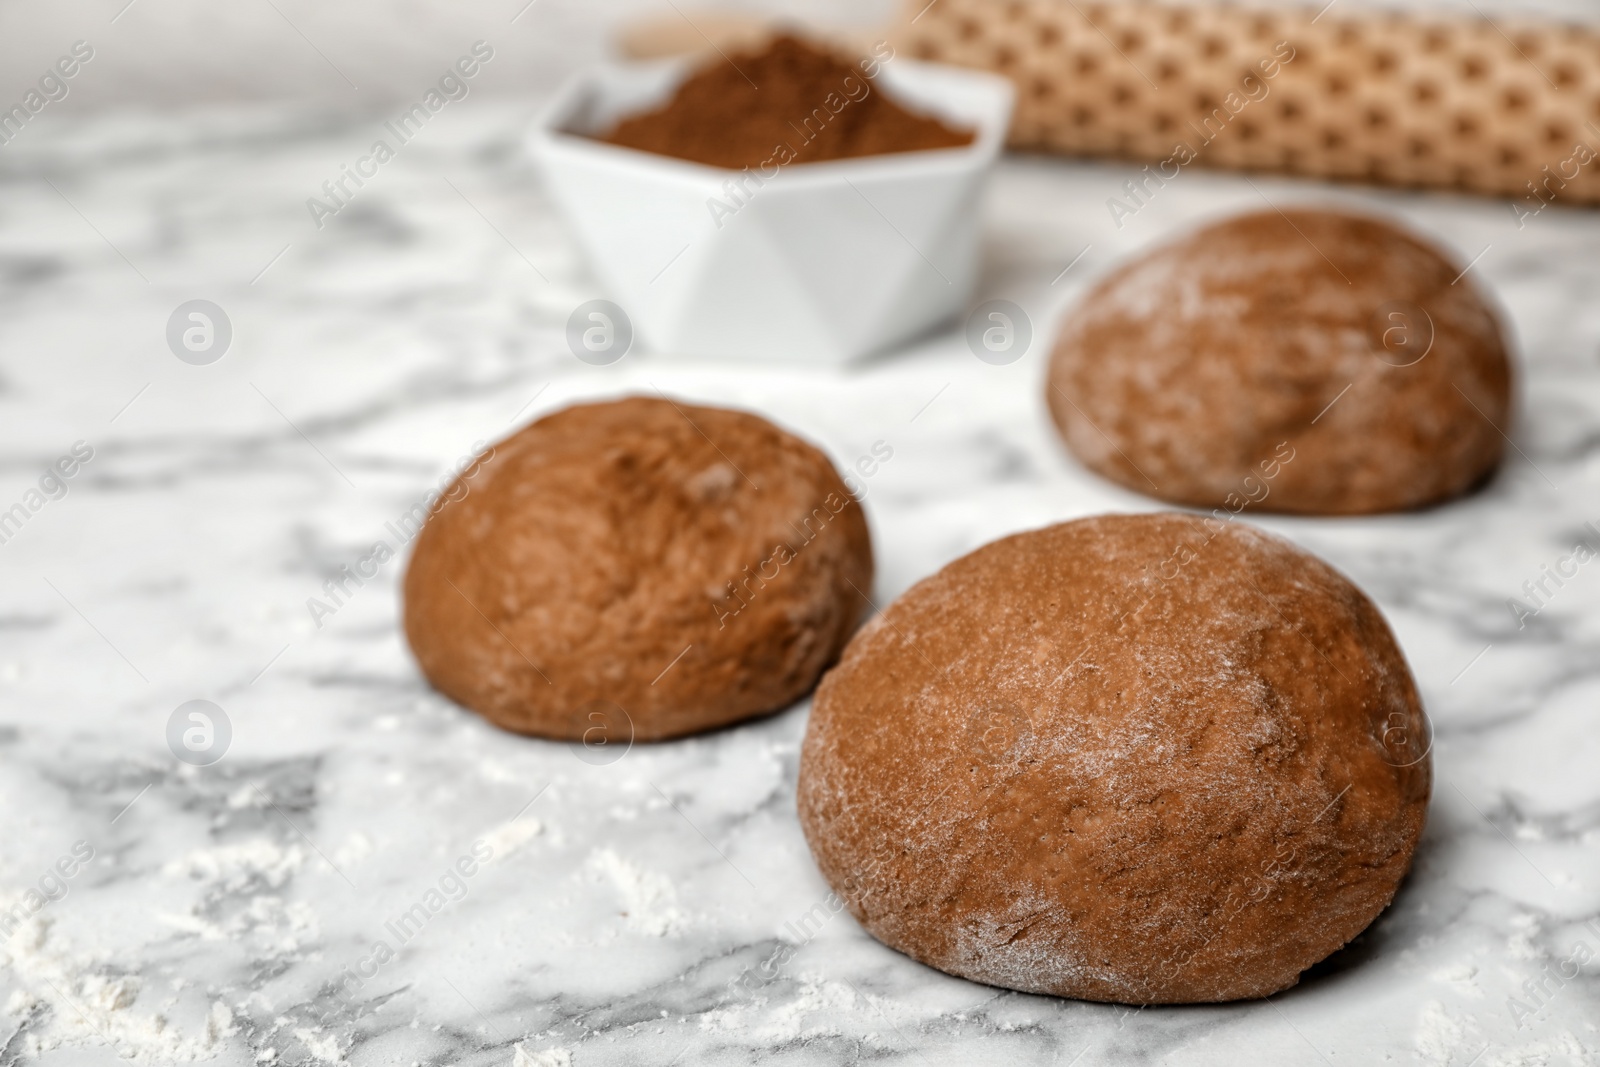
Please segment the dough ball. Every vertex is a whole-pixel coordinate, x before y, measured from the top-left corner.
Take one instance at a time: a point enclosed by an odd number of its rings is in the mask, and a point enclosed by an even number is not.
[[[438,690],[507,729],[551,738],[579,740],[599,725],[617,742],[631,719],[632,737],[650,741],[705,730],[783,708],[811,690],[823,669],[835,660],[862,615],[874,568],[864,513],[825,455],[754,414],[643,398],[573,406],[542,419],[493,446],[487,458],[462,473],[419,534],[404,584],[406,635],[422,671]],[[620,726],[611,704],[627,714]]]
[[[822,873],[864,928],[886,944],[945,972],[1016,990],[1130,1004],[1222,1001],[1271,995],[1362,931],[1389,902],[1411,862],[1430,792],[1429,739],[1414,683],[1383,617],[1358,589],[1322,561],[1241,523],[1157,513],[1088,519],[1012,536],[980,548],[918,584],[859,632],[817,690],[802,752],[798,804],[802,827]]]
[[[1370,513],[1419,507],[1461,494],[1486,477],[1500,461],[1510,405],[1511,371],[1500,326],[1471,277],[1432,246],[1382,221],[1322,210],[1267,211],[1226,220],[1136,258],[1097,285],[1067,319],[1051,361],[1046,392],[1053,417],[1071,450],[1091,469],[1138,492],[1194,506],[1320,514]]]

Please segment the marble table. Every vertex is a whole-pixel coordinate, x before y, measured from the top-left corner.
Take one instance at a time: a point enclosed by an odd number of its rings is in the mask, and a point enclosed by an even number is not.
[[[844,372],[706,363],[639,351],[605,368],[579,363],[563,340],[571,309],[598,295],[520,149],[532,106],[475,99],[427,129],[320,230],[304,201],[370,142],[380,120],[245,108],[40,122],[0,156],[0,510],[24,506],[0,551],[0,1062],[463,1065],[784,1064],[1593,1064],[1600,1059],[1600,609],[1600,563],[1580,568],[1531,619],[1507,606],[1600,522],[1600,214],[1550,208],[1520,227],[1504,203],[1187,171],[1118,228],[1105,206],[1131,172],[1118,165],[1007,158],[986,194],[982,293],[1026,308],[1038,339],[1017,363],[980,363],[953,330]],[[1504,305],[1516,336],[1522,387],[1508,462],[1481,493],[1427,513],[1357,519],[1250,518],[1327,558],[1372,594],[1397,631],[1434,719],[1435,797],[1413,875],[1371,930],[1292,990],[1262,1003],[1139,1010],[1010,993],[943,976],[878,945],[845,914],[817,918],[826,892],[795,822],[794,777],[808,706],[701,738],[634,748],[610,763],[494,730],[423,685],[397,631],[397,558],[331,602],[325,590],[474,447],[576,399],[645,391],[759,409],[849,463],[881,441],[894,453],[863,486],[878,551],[880,604],[955,557],[1003,534],[1083,515],[1159,507],[1082,471],[1059,447],[1041,403],[1042,358],[1059,312],[1121,257],[1207,215],[1259,206],[1327,199],[1396,212],[1454,249]],[[174,357],[166,326],[178,306],[199,298],[221,307],[232,329],[226,354],[198,366]],[[175,759],[168,723],[191,700],[211,701],[227,717],[227,751],[208,766]],[[777,955],[771,980],[738,980]]]

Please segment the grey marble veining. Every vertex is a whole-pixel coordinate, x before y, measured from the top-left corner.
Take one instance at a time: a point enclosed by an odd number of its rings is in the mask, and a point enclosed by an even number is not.
[[[951,332],[847,372],[709,364],[638,352],[605,369],[581,365],[564,347],[566,315],[597,292],[528,171],[518,139],[532,107],[476,101],[427,130],[320,231],[303,201],[372,137],[372,121],[240,108],[172,118],[102,117],[43,124],[0,156],[0,510],[22,500],[47,466],[82,441],[94,454],[0,549],[0,909],[22,916],[0,953],[0,1063],[517,1064],[1200,1064],[1269,1063],[1584,1064],[1600,1062],[1600,729],[1600,562],[1584,565],[1524,627],[1506,605],[1600,518],[1600,214],[1550,209],[1519,231],[1505,204],[1187,172],[1118,230],[1104,206],[1128,174],[1121,167],[1016,157],[1004,162],[985,200],[985,293],[1026,307],[1040,338],[1017,364],[986,366]],[[577,399],[643,390],[754,408],[818,442],[843,465],[884,442],[894,454],[863,486],[879,559],[878,602],[994,536],[1081,515],[1160,506],[1086,474],[1058,446],[1040,398],[1043,354],[1059,311],[1120,257],[1206,215],[1261,206],[1262,199],[1348,201],[1397,212],[1456,250],[1508,310],[1522,366],[1514,451],[1495,480],[1475,496],[1422,514],[1339,520],[1250,517],[1329,559],[1374,595],[1400,636],[1434,718],[1437,789],[1416,869],[1393,905],[1358,942],[1271,1002],[1142,1011],[1009,993],[942,976],[881,947],[831,907],[795,822],[793,793],[805,703],[763,721],[589,765],[565,747],[499,733],[423,686],[397,634],[396,558],[316,624],[306,606],[480,441]],[[230,352],[209,367],[180,363],[163,340],[168,314],[195,297],[223,306],[235,330]],[[199,697],[225,708],[234,736],[222,761],[196,768],[173,759],[164,732],[174,707]]]

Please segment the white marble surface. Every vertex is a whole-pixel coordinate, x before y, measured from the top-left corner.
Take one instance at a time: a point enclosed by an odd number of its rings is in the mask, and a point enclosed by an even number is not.
[[[44,467],[82,440],[95,455],[0,551],[0,903],[11,909],[81,840],[95,857],[5,942],[0,964],[0,1061],[423,1064],[1196,1064],[1273,1063],[1572,1064],[1600,1062],[1600,960],[1549,991],[1537,1013],[1516,1019],[1507,998],[1575,952],[1600,954],[1599,564],[1589,564],[1521,631],[1505,603],[1600,515],[1600,213],[1549,210],[1519,232],[1504,203],[1386,193],[1187,172],[1119,232],[1103,206],[1127,174],[1118,166],[1008,159],[986,197],[984,294],[1020,302],[1042,338],[1021,362],[997,368],[976,361],[953,333],[849,372],[755,369],[634,354],[605,369],[574,360],[561,336],[568,312],[596,293],[528,172],[517,139],[530,108],[479,101],[447,113],[319,233],[303,199],[371,140],[372,124],[261,110],[44,123],[0,158],[0,509],[23,500]],[[1476,496],[1423,514],[1347,520],[1257,520],[1326,557],[1372,593],[1399,633],[1435,722],[1436,794],[1415,871],[1386,915],[1321,974],[1267,1003],[1138,1011],[1009,993],[942,976],[877,945],[842,914],[789,952],[795,923],[826,895],[795,822],[793,792],[806,704],[759,722],[588,766],[564,746],[500,734],[422,685],[397,632],[396,561],[316,629],[305,604],[479,440],[579,398],[646,389],[755,408],[820,443],[843,464],[885,441],[895,455],[866,485],[883,602],[952,558],[1004,533],[1105,510],[1157,507],[1079,470],[1055,442],[1040,397],[1043,347],[1060,308],[1121,256],[1209,213],[1260,206],[1262,194],[1279,204],[1318,195],[1392,208],[1458,251],[1509,309],[1522,369],[1516,453]],[[479,842],[494,858],[347,1002],[334,994],[336,978]],[[236,336],[220,363],[190,367],[168,352],[162,330],[174,306],[199,296],[226,308]],[[177,763],[163,735],[171,711],[193,697],[217,701],[234,724],[230,751],[206,769]],[[734,980],[780,951],[786,960],[772,982],[741,988]]]

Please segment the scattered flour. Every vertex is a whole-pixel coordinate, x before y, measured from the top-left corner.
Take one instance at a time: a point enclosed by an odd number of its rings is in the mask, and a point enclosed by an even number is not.
[[[26,1057],[62,1047],[109,1045],[119,1057],[138,1063],[168,1064],[213,1058],[238,1031],[232,1009],[220,1001],[213,1002],[202,1023],[188,1032],[170,1023],[164,1013],[177,999],[161,1000],[167,984],[178,992],[185,982],[156,983],[147,990],[137,974],[121,973],[101,953],[81,952],[52,928],[53,917],[36,916],[0,945],[0,965],[10,969],[17,988],[6,1004],[7,1014],[24,1026],[25,1035],[15,1047]],[[160,916],[169,925],[208,940],[250,941],[267,958],[293,953],[317,936],[314,912],[307,903],[286,903],[276,892],[305,864],[306,854],[299,846],[284,847],[263,838],[240,843],[196,850],[162,868],[163,875],[193,884],[200,890],[186,913]],[[306,1044],[312,1055],[329,1063],[343,1060],[336,1040],[312,1031]]]
[[[1483,999],[1484,993],[1475,980],[1479,970],[1476,966],[1465,963],[1458,963],[1439,968],[1432,973],[1431,978],[1452,987],[1458,994],[1476,999]]]
[[[259,795],[253,786],[249,782],[241,785],[230,794],[227,798],[228,807],[233,810],[240,810],[250,808],[258,808],[262,806]]]
[[[514,1047],[514,1056],[511,1067],[572,1067],[572,1057],[570,1051],[564,1048],[554,1048],[536,1052],[532,1052],[525,1048],[523,1044],[517,1043]]]
[[[856,1007],[857,995],[847,983],[827,981],[813,976],[802,976],[794,997],[767,1010],[768,999],[759,998],[744,1005],[713,1009],[700,1015],[698,1026],[703,1031],[740,1031],[761,1042],[781,1044],[800,1039],[840,1036],[842,1032],[836,1025],[819,1025],[807,1028],[802,1024],[810,1016],[825,1013],[841,1018],[848,1016]]]
[[[364,833],[354,832],[347,836],[344,842],[339,846],[334,855],[335,862],[342,867],[356,865],[374,853],[376,849],[372,841]]]
[[[284,956],[295,952],[319,935],[314,910],[307,902],[287,902],[266,890],[280,888],[305,865],[307,854],[299,845],[281,846],[263,837],[242,843],[196,850],[162,868],[166,876],[200,882],[203,892],[186,914],[162,913],[157,917],[168,925],[206,940],[249,940],[266,955]]]
[[[1586,1048],[1571,1032],[1563,1032],[1548,1040],[1531,1040],[1512,1046],[1494,1046],[1486,1050],[1472,1067],[1554,1067],[1559,1064],[1581,1065],[1594,1063],[1593,1051]],[[1470,1053],[1457,1062],[1466,1063],[1470,1058]]]
[[[243,843],[193,850],[181,859],[172,861],[163,867],[163,874],[172,877],[190,877],[216,884],[221,891],[233,893],[248,888],[257,878],[273,888],[279,888],[304,865],[305,853],[299,845],[281,846],[265,838],[256,838]]]
[[[1423,1063],[1444,1067],[1465,1062],[1481,1051],[1485,1043],[1470,1018],[1463,1018],[1452,1013],[1440,1001],[1432,1000],[1423,1006],[1414,1036],[1417,1058]]]
[[[233,1025],[233,1014],[226,1004],[219,1000],[214,1002],[206,1020],[206,1043],[214,1046],[223,1039],[237,1032],[237,1028]]]
[[[1544,959],[1544,954],[1537,944],[1537,940],[1542,932],[1542,925],[1539,916],[1529,913],[1521,913],[1511,917],[1510,924],[1515,932],[1507,939],[1507,951],[1512,960],[1537,961]]]
[[[294,1037],[300,1041],[316,1060],[327,1063],[341,1063],[345,1059],[336,1035],[322,1033],[322,1028],[317,1028],[298,1028],[294,1030]]]
[[[855,1006],[857,997],[853,989],[845,983],[825,981],[814,977],[802,977],[800,988],[793,1000],[774,1009],[763,1024],[754,1027],[752,1033],[758,1040],[781,1043],[801,1038],[809,1039],[827,1036],[838,1036],[843,1032],[833,1025],[822,1025],[806,1028],[801,1025],[807,1017],[824,1012],[842,1018],[847,1016]]]
[[[683,932],[689,924],[689,915],[678,906],[676,891],[670,880],[661,874],[645,871],[624,859],[610,848],[601,848],[590,855],[588,863],[591,868],[611,880],[623,902],[628,928],[655,937],[673,936]]]
[[[543,831],[543,826],[537,819],[522,817],[497,827],[483,835],[483,839],[493,850],[493,862],[500,862],[512,855]]]
[[[233,1032],[231,1013],[224,1004],[215,1003],[201,1033],[189,1037],[170,1025],[161,1013],[142,1013],[135,1010],[142,987],[137,975],[109,973],[105,963],[89,954],[78,953],[51,935],[52,918],[36,915],[17,929],[0,949],[0,964],[10,969],[19,985],[6,1004],[7,1013],[21,1019],[47,1009],[38,1028],[29,1030],[23,1043],[23,1054],[36,1057],[42,1052],[64,1046],[97,1046],[109,1044],[118,1056],[132,1061],[165,1064],[212,1058],[224,1038]]]
[[[702,1031],[734,1031],[743,1028],[746,1009],[739,1007],[732,1008],[720,1008],[708,1010],[699,1016],[698,1025]],[[758,1007],[766,1002],[764,998],[755,1002],[753,1007]]]
[[[479,771],[484,780],[496,784],[515,783],[523,781],[523,777],[518,775],[500,763],[492,759],[483,759],[479,765]]]
[[[248,939],[257,949],[269,956],[284,956],[294,953],[319,935],[314,910],[306,902],[286,902],[276,895],[254,895],[243,908],[232,913],[221,923],[202,915],[203,905],[196,902],[186,914],[163,912],[156,914],[159,920],[176,929],[210,941],[230,940],[237,941]]]

